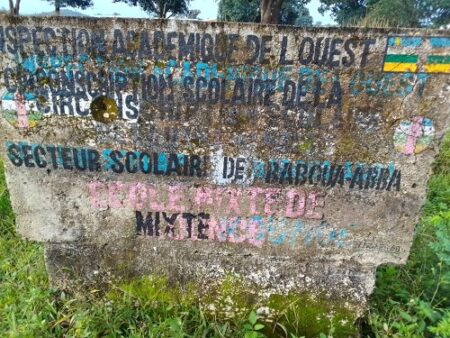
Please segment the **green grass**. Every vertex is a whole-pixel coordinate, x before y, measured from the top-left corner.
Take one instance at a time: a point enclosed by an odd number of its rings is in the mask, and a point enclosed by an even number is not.
[[[165,280],[160,278],[142,278],[114,286],[106,293],[96,290],[80,295],[69,295],[49,287],[43,256],[43,248],[39,245],[21,240],[14,232],[14,219],[2,170],[0,168],[0,337],[214,337],[263,337],[263,332],[270,336],[272,332],[292,332],[291,338],[307,333],[312,326],[305,321],[306,315],[316,317],[315,311],[327,311],[327,306],[322,303],[301,306],[297,304],[307,304],[307,298],[302,298],[289,303],[289,299],[271,299],[292,309],[271,323],[263,323],[252,308],[241,302],[245,298],[233,282],[223,289],[238,296],[236,302],[239,306],[238,315],[231,320],[225,320],[205,313],[192,292],[181,292],[176,288],[169,288]],[[383,266],[378,269],[376,288],[372,298],[368,321],[367,335],[378,337],[450,337],[450,135],[447,135],[440,154],[435,163],[434,174],[429,183],[428,199],[418,226],[411,254],[407,264],[401,267]],[[309,332],[308,337],[327,335]],[[216,299],[229,299],[227,294]],[[344,336],[335,331],[333,337]],[[327,332],[333,332],[337,327],[331,327]],[[326,329],[319,325],[321,331]],[[310,310],[305,312],[305,306]]]
[[[372,298],[371,314],[369,318],[373,332],[380,337],[450,337],[450,134],[445,137],[440,154],[434,164],[434,174],[428,182],[428,198],[423,210],[421,221],[416,230],[415,238],[407,264],[401,267],[385,266],[378,269],[376,288]]]

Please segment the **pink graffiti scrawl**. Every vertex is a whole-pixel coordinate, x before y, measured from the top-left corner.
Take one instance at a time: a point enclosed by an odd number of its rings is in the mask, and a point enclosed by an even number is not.
[[[29,128],[27,113],[23,96],[19,93],[16,93],[15,97],[15,101],[17,114],[18,127],[21,128]]]
[[[423,118],[421,117],[414,117],[412,120],[412,124],[409,130],[408,136],[406,141],[404,153],[408,155],[410,155],[414,153],[416,144],[418,137],[420,137],[422,133],[422,129],[421,126]]]

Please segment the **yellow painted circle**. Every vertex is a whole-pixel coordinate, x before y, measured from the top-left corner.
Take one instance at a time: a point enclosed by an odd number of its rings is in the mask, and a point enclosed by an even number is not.
[[[110,123],[114,121],[118,118],[118,110],[116,102],[112,99],[106,96],[100,96],[93,100],[90,106],[91,113],[94,120],[104,123]]]

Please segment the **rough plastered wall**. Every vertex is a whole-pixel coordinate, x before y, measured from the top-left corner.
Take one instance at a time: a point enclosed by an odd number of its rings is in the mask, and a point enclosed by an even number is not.
[[[66,288],[75,282],[100,283],[122,275],[163,274],[181,282],[194,281],[203,291],[229,273],[237,275],[259,295],[308,292],[346,299],[363,306],[373,287],[375,267],[384,263],[402,264],[406,261],[424,197],[431,164],[450,121],[450,39],[448,31],[384,29],[301,28],[216,22],[24,17],[0,17],[1,147],[19,232],[24,238],[45,243],[47,267],[54,285]]]

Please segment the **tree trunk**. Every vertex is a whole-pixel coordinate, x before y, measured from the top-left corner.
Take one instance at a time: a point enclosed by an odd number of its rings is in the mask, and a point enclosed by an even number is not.
[[[10,15],[17,16],[19,15],[20,4],[20,0],[16,0],[15,5],[13,1],[14,0],[9,0],[10,14]]]
[[[162,7],[160,15],[160,19],[166,19],[167,11],[166,12],[166,7],[167,3],[165,1]]]
[[[12,0],[9,0],[9,13],[10,15],[14,15],[14,6]]]
[[[284,0],[261,0],[260,10],[261,16],[261,23],[272,24],[277,24],[283,1]]]

